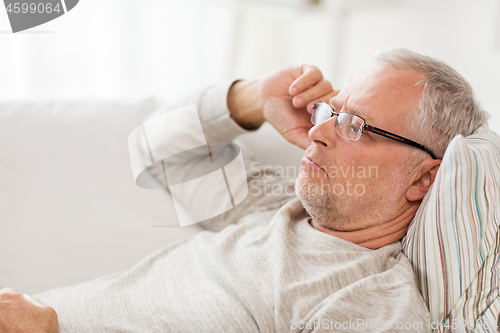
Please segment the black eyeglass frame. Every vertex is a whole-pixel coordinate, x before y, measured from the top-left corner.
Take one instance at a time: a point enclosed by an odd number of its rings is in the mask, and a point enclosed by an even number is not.
[[[381,129],[367,124],[366,120],[362,117],[352,113],[346,112],[342,112],[336,113],[333,109],[329,104],[321,101],[318,101],[313,106],[313,110],[317,109],[320,104],[324,104],[330,108],[331,116],[337,116],[341,113],[351,114],[362,119],[363,123],[360,129],[362,134],[364,130],[368,131],[372,133],[377,134],[408,145],[421,149],[425,151],[434,159],[438,159],[437,157],[431,149],[423,145],[411,140],[395,134]],[[336,124],[337,126],[337,119]],[[312,116],[311,119],[312,122]]]

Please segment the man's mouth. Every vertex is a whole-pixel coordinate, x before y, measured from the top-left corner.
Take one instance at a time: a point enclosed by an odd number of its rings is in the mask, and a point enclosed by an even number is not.
[[[304,167],[319,171],[320,170],[326,173],[326,171],[320,166],[316,163],[310,158],[305,155],[304,156],[302,159],[302,163]]]

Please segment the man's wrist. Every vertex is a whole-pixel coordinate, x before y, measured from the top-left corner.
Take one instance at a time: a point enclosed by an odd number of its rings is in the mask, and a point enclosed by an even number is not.
[[[231,116],[235,122],[243,128],[249,130],[257,129],[264,123],[265,119],[263,113],[263,108],[258,89],[257,80],[240,80],[234,82],[229,89],[227,99],[227,105]]]

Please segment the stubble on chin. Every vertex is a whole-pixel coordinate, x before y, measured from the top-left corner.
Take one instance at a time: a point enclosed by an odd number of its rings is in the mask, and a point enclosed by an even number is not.
[[[311,217],[318,223],[330,229],[341,231],[348,231],[355,225],[365,221],[374,220],[381,222],[391,220],[398,211],[396,209],[400,206],[393,207],[395,202],[401,201],[401,198],[405,196],[406,190],[406,185],[411,169],[404,164],[401,168],[391,173],[390,177],[383,182],[380,178],[376,185],[367,185],[372,187],[376,186],[376,190],[368,190],[361,195],[350,195],[344,191],[341,196],[329,186],[320,180],[319,182],[315,179],[311,179],[307,172],[302,171],[296,179],[295,188],[295,192],[302,202],[303,206]]]
[[[321,182],[319,183],[313,182],[304,171],[296,178],[295,189],[295,193],[300,199],[306,211],[317,223],[335,230],[347,230],[347,225],[351,224],[354,216],[357,216],[353,210],[361,204],[361,197],[342,195],[336,195],[332,189],[326,184]]]

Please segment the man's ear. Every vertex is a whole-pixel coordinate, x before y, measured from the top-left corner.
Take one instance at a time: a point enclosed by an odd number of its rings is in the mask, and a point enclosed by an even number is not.
[[[417,168],[418,171],[416,175],[417,179],[411,184],[406,193],[407,200],[412,201],[417,201],[422,200],[428,191],[430,187],[434,181],[441,162],[441,160],[436,160],[432,159],[423,161]]]

